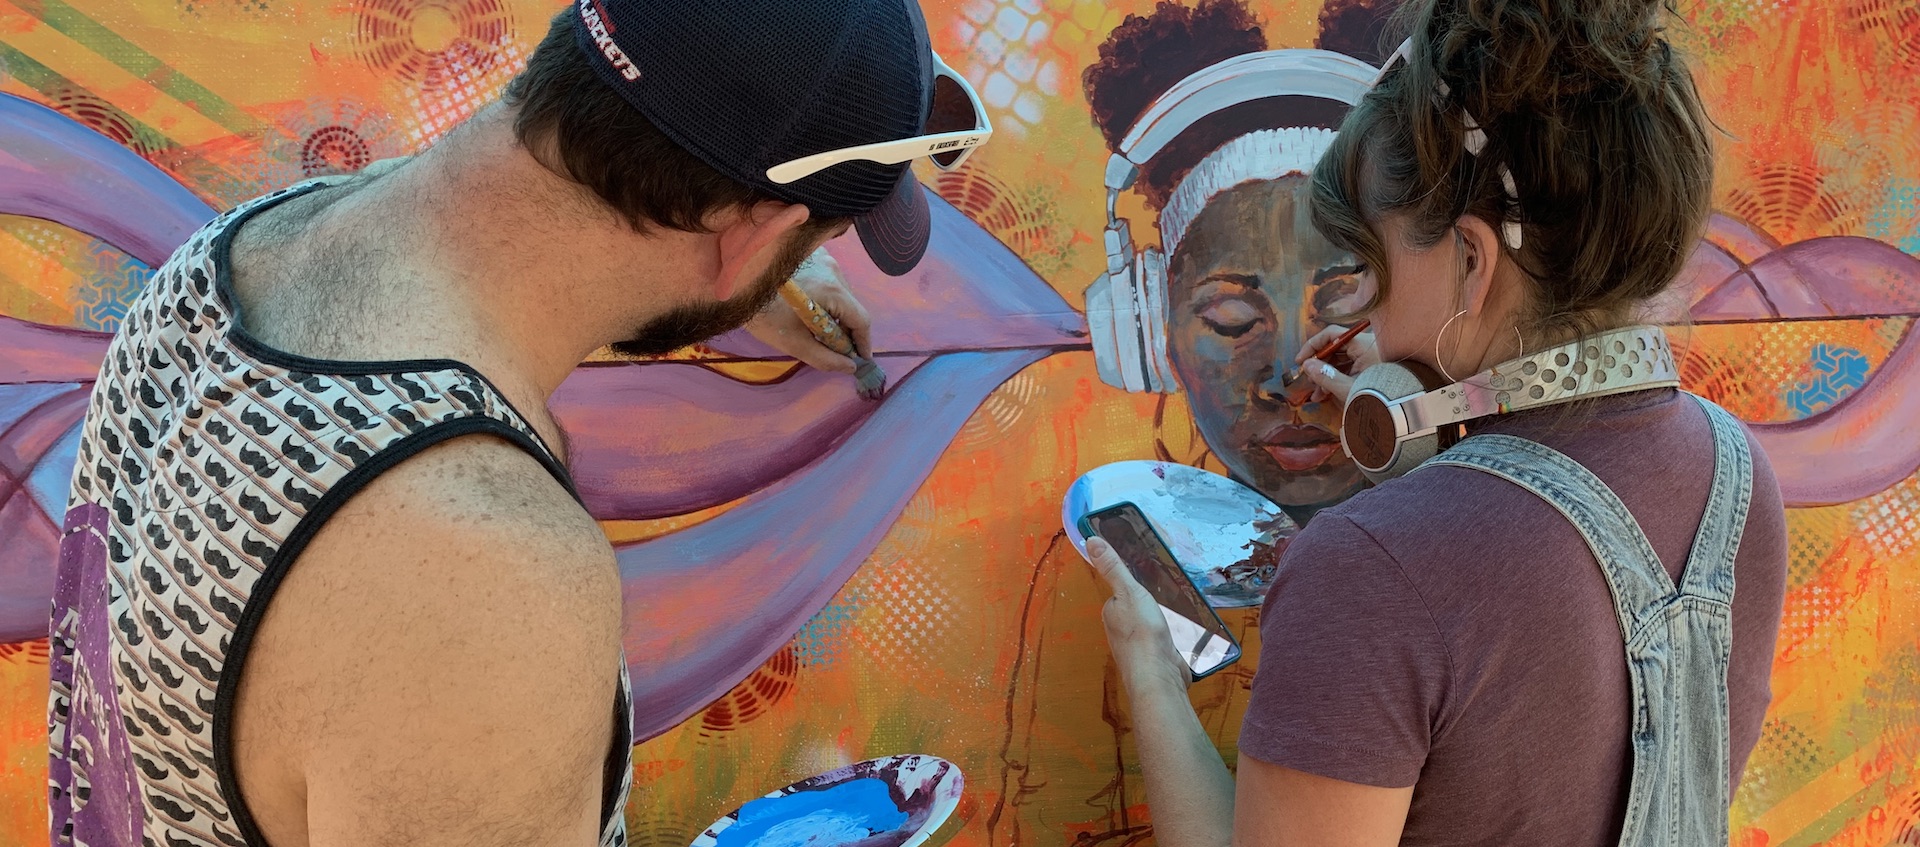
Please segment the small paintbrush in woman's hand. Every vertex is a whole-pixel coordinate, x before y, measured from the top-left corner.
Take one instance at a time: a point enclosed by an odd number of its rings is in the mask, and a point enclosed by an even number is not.
[[[1359,334],[1369,328],[1370,322],[1363,319],[1317,351],[1310,358],[1325,362],[1327,357],[1337,352]],[[1301,368],[1295,367],[1286,379],[1289,383],[1298,380],[1302,373]]]

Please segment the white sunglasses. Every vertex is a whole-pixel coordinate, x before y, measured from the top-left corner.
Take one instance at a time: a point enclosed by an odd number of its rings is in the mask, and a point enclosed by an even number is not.
[[[782,163],[769,168],[765,175],[772,183],[785,185],[848,161],[870,161],[885,164],[896,164],[927,156],[941,170],[951,170],[960,166],[974,151],[991,137],[993,131],[984,105],[971,85],[936,54],[933,58],[934,72],[934,96],[925,134],[905,139],[867,144],[821,152]]]
[[[1486,146],[1488,139],[1485,131],[1475,117],[1463,108],[1461,114],[1466,130],[1464,145],[1470,155],[1479,156]],[[1414,38],[1410,37],[1401,43],[1397,49],[1382,65],[1372,84],[1377,87],[1380,82],[1395,65],[1410,62]],[[1502,237],[1511,250],[1519,250],[1523,242],[1522,227],[1518,221],[1508,220],[1502,223]],[[1518,200],[1516,184],[1510,170],[1502,164],[1498,170],[1505,191],[1517,206]],[[1444,98],[1450,94],[1449,88],[1443,80],[1438,83],[1439,94]]]

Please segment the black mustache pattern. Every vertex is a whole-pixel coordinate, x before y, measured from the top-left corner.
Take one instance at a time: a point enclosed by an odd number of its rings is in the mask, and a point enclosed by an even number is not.
[[[302,470],[309,474],[319,473],[325,466],[311,451],[296,443],[290,435],[282,441],[281,448],[282,455]]]
[[[129,420],[129,432],[136,444],[144,449],[154,449],[155,441],[153,434],[142,418],[134,417]]]
[[[237,433],[223,421],[216,419],[206,424],[205,431],[223,446],[231,444]]]
[[[360,465],[373,455],[360,446],[356,440],[351,437],[343,437],[334,443],[333,450],[353,465]]]
[[[240,604],[216,591],[209,591],[209,602],[215,612],[221,615],[230,626],[237,626],[238,622],[242,615],[243,610]]]
[[[204,723],[197,721],[187,712],[162,699],[161,705],[162,711],[190,733],[199,734],[204,728]]]
[[[148,791],[147,796],[150,805],[159,810],[168,817],[180,823],[191,823],[196,816],[194,811],[174,802],[169,797]]]
[[[392,384],[401,389],[404,393],[408,400],[416,403],[426,399],[428,395],[427,388],[415,381],[411,380],[405,375],[396,374],[391,379]]]
[[[142,609],[141,616],[155,636],[164,640],[172,637],[176,630],[168,625],[165,619],[150,609]]]
[[[387,393],[378,381],[368,376],[352,376],[347,378],[362,395],[370,397]]]
[[[174,619],[187,628],[196,635],[204,635],[210,623],[200,615],[198,611],[188,606],[184,602],[176,600],[173,605]],[[196,577],[190,584],[197,584],[200,578]]]
[[[120,467],[130,485],[138,486],[144,483],[147,477],[144,469],[133,455],[129,454],[122,461]]]
[[[270,436],[279,431],[280,427],[272,423],[267,417],[256,410],[249,408],[243,412],[240,419],[242,424],[247,426],[260,436]]]
[[[174,345],[175,356],[180,359],[182,368],[190,372],[198,370],[199,366],[198,355],[191,345],[182,340]]]
[[[167,750],[162,749],[160,752],[163,759],[170,768],[180,772],[189,779],[197,779],[200,775],[200,770],[184,759]]]
[[[211,683],[218,681],[219,674],[218,670],[207,656],[190,646],[182,645],[180,652],[181,661],[190,667],[200,672],[202,678],[207,680]],[[193,729],[192,732],[198,733],[199,729]]]
[[[282,407],[284,412],[301,426],[309,431],[316,432],[325,429],[326,425],[318,416],[314,409],[300,403],[296,398],[289,398]]]
[[[243,445],[237,454],[240,462],[252,470],[257,477],[266,478],[271,477],[276,469],[276,464],[266,456],[254,450],[249,446]]]
[[[208,478],[219,488],[229,488],[239,479],[224,465],[209,457],[205,466]]]
[[[336,414],[347,423],[350,428],[357,430],[363,430],[368,429],[377,424],[377,422],[352,405],[343,397],[335,400],[331,407]]]
[[[157,781],[166,779],[171,773],[159,763],[152,761],[138,752],[133,752],[132,757],[137,767],[148,779]]]
[[[151,687],[145,680],[145,674],[138,671],[136,667],[129,663],[124,657],[116,658],[115,662],[120,672],[119,676],[126,682],[134,687],[137,692],[145,693]]]
[[[259,523],[270,524],[279,520],[281,513],[271,511],[265,501],[249,493],[243,493],[238,500],[241,508],[249,512]]]
[[[426,426],[410,410],[398,405],[388,408],[387,413],[390,418],[405,428],[409,433],[416,432]]]
[[[304,509],[311,509],[318,504],[320,497],[316,494],[296,484],[293,479],[289,479],[282,484],[282,493],[290,500]]]
[[[164,686],[171,689],[178,689],[187,681],[185,677],[161,660],[158,653],[149,657],[147,665]],[[148,725],[159,735],[170,735],[172,731],[155,719]]]
[[[224,533],[232,530],[237,524],[237,518],[231,515],[221,503],[209,503],[206,508],[205,513],[206,517],[218,531]]]
[[[165,408],[170,404],[166,398],[161,397],[151,380],[143,379],[138,382],[136,393],[142,405],[152,409],[160,409]]]
[[[231,560],[222,552],[209,544],[203,551],[203,558],[207,565],[211,567],[224,579],[230,581],[237,577],[240,572],[239,566],[232,564]]]
[[[242,539],[242,551],[249,556],[262,561],[269,561],[276,550],[272,545],[256,539],[249,533],[244,533]]]
[[[126,617],[122,616],[116,619],[116,626],[121,632],[128,646],[137,646],[144,642],[144,636],[136,622]]]

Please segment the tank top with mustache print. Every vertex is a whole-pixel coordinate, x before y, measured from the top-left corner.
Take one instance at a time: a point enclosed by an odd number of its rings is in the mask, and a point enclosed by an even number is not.
[[[533,428],[478,372],[455,361],[334,362],[273,351],[237,323],[228,275],[231,241],[248,218],[274,204],[326,185],[316,180],[257,198],[207,224],[158,269],[129,310],[92,390],[64,521],[52,614],[49,720],[51,842],[57,845],[207,847],[265,847],[235,779],[231,724],[249,645],[278,584],[306,544],[335,510],[382,472],[446,439],[482,432],[502,438],[533,454],[578,499],[570,477]],[[625,844],[623,809],[631,778],[631,692],[623,662],[618,698],[609,705],[616,732],[604,769],[602,845]]]

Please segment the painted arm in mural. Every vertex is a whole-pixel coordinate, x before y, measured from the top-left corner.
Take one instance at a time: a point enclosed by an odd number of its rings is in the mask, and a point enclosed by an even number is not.
[[[1188,699],[1189,669],[1176,652],[1157,604],[1105,542],[1094,538],[1086,545],[1091,563],[1113,592],[1101,611],[1108,639],[1128,695],[1135,740],[1153,819],[1155,842],[1163,847],[1299,847],[1391,847],[1398,844],[1413,793],[1412,787],[1389,789],[1347,783],[1241,757],[1235,774],[1230,774]]]

